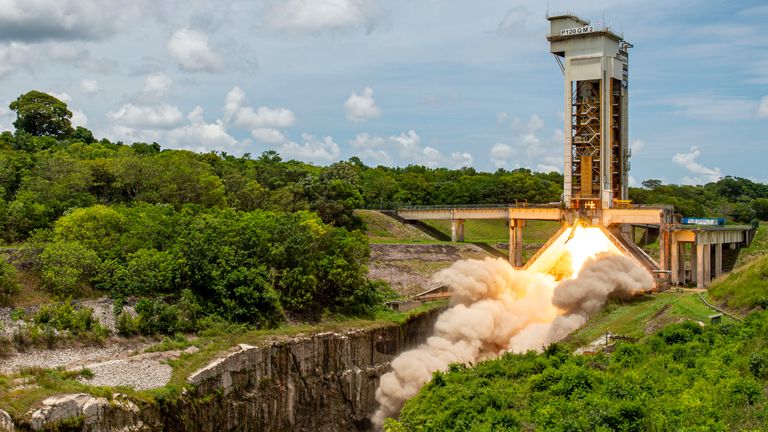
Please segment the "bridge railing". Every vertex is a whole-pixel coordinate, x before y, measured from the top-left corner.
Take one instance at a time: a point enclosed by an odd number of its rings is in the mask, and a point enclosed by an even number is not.
[[[399,210],[441,210],[464,209],[495,209],[518,208],[560,208],[560,203],[535,204],[519,203],[511,203],[509,204],[483,204],[443,205],[430,205],[402,206],[397,209]]]

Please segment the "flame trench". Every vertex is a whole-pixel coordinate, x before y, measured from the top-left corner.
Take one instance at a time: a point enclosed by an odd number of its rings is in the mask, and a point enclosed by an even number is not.
[[[467,260],[459,261],[432,277],[436,282],[448,285],[451,290],[451,306],[438,317],[433,334],[426,342],[415,349],[404,352],[392,361],[392,371],[383,375],[376,393],[379,408],[372,418],[374,425],[380,430],[385,419],[397,415],[405,401],[414,396],[436,371],[445,371],[451,363],[471,363],[496,357],[505,352],[539,351],[548,344],[559,341],[586,322],[588,316],[600,310],[610,298],[628,297],[652,289],[653,277],[633,260],[623,255],[601,228],[577,224],[572,228],[564,229],[554,237],[526,270],[515,269],[504,259]]]

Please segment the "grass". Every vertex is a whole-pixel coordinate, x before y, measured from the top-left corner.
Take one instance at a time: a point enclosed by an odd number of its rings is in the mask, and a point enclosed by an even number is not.
[[[741,249],[733,271],[713,281],[709,289],[709,293],[714,300],[730,307],[745,311],[760,306],[768,306],[768,227],[766,223],[761,223],[755,237],[749,247]]]
[[[439,242],[427,234],[412,226],[401,223],[394,219],[378,211],[372,210],[355,210],[354,214],[362,219],[366,226],[366,232],[369,238],[372,243],[406,243],[410,242],[421,243],[426,243]]]
[[[465,241],[470,242],[493,243],[507,243],[509,240],[509,231],[506,220],[497,220],[467,220],[464,225]],[[553,221],[535,221],[526,221],[526,225],[523,230],[523,243],[540,244],[546,243],[549,239],[560,227],[560,223]],[[451,235],[451,220],[433,220],[424,222],[448,235]]]
[[[187,377],[199,369],[208,364],[230,348],[241,343],[256,345],[267,343],[272,340],[331,331],[342,331],[348,329],[374,328],[393,324],[402,324],[412,317],[438,307],[444,306],[447,302],[434,302],[403,313],[386,310],[379,311],[373,319],[366,320],[362,319],[330,320],[313,325],[307,324],[287,324],[277,329],[263,330],[249,330],[243,326],[221,323],[201,332],[193,341],[182,337],[167,338],[146,351],[160,351],[166,349],[179,349],[193,345],[198,347],[199,351],[195,353],[182,353],[180,357],[168,362],[173,368],[171,380],[165,387],[143,391],[137,391],[124,387],[92,387],[77,380],[82,376],[87,377],[89,371],[65,371],[61,369],[28,369],[12,375],[0,375],[0,406],[17,419],[41,403],[47,397],[68,393],[85,393],[110,399],[115,392],[127,394],[140,401],[151,403],[164,399],[177,397],[185,386]]]
[[[113,394],[117,392],[128,394],[140,400],[148,399],[129,388],[123,387],[116,388],[94,387],[82,383],[77,379],[81,377],[88,378],[88,370],[78,371],[66,371],[60,368],[56,369],[29,368],[12,375],[0,376],[0,406],[15,418],[21,417],[33,407],[37,406],[39,402],[51,396],[68,393],[85,393],[100,397],[111,399]]]
[[[754,238],[749,247],[741,249],[740,253],[735,265],[735,268],[742,266],[757,258],[768,254],[768,222],[761,222]]]
[[[759,306],[768,306],[768,255],[763,255],[755,258],[723,277],[716,279],[709,288],[710,295],[717,301],[723,302],[729,307],[740,309],[750,309]]]
[[[588,344],[607,333],[640,338],[645,335],[647,331],[652,331],[661,327],[666,324],[682,319],[688,319],[708,323],[708,316],[717,313],[702,302],[697,293],[691,292],[663,292],[644,296],[637,299],[620,303],[611,303],[602,311],[592,316],[586,324],[567,338],[566,342],[573,346],[583,346]],[[724,316],[722,322],[732,322],[731,318]]]

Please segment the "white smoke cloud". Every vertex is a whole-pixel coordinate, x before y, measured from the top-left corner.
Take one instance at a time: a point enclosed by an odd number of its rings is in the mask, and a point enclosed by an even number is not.
[[[417,348],[403,353],[392,362],[392,371],[382,376],[376,395],[379,407],[372,420],[379,429],[386,418],[397,415],[404,401],[414,396],[437,370],[446,370],[451,363],[470,363],[496,357],[505,351],[520,352],[540,349],[549,344],[560,340],[585,322],[588,316],[602,308],[607,300],[614,297],[627,297],[652,287],[653,280],[650,274],[627,257],[615,255],[601,255],[587,261],[577,277],[557,283],[551,275],[515,269],[504,259],[492,259],[459,261],[434,276],[435,281],[449,286],[452,293],[452,306],[437,318],[434,335]]]

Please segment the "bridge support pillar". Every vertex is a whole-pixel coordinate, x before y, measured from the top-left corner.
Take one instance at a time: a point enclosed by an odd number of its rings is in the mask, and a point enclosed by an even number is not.
[[[690,281],[691,283],[699,281],[698,280],[697,276],[698,272],[698,266],[697,247],[696,243],[691,243],[690,252]]]
[[[464,220],[460,219],[451,219],[451,242],[464,242]]]
[[[681,281],[680,273],[681,271],[681,257],[684,259],[684,255],[682,256],[680,249],[681,243],[673,238],[671,248],[671,282],[674,284],[679,284]],[[682,268],[684,271],[684,261]]]
[[[665,271],[666,270],[671,270],[672,261],[676,259],[671,256],[675,247],[676,247],[675,242],[671,241],[671,232],[663,223],[659,230],[659,244],[660,248],[659,257],[659,270]],[[649,229],[646,228],[646,235],[648,235]],[[646,237],[646,246],[648,243],[648,238]],[[663,275],[666,273],[660,273]]]
[[[509,221],[509,262],[514,267],[522,267],[522,233],[524,221],[522,220],[513,219]]]
[[[723,271],[722,258],[723,244],[718,242],[715,246],[715,270],[714,268],[715,277],[721,276]]]
[[[697,288],[705,288],[709,286],[710,278],[710,244],[696,244],[696,280]]]

